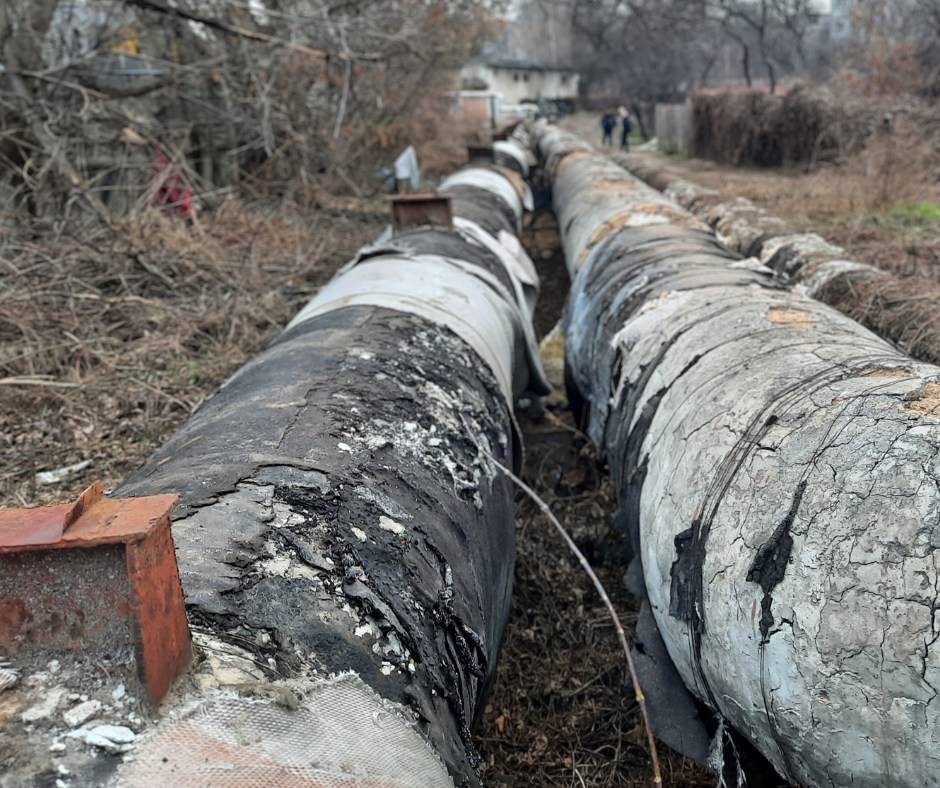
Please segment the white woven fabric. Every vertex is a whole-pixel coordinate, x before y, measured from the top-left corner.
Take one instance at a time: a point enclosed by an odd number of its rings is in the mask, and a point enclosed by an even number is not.
[[[157,786],[183,786],[193,788],[453,788],[453,782],[442,762],[400,708],[383,700],[353,674],[317,683],[309,688],[299,709],[288,708],[268,699],[219,692],[158,723],[139,743],[130,759],[119,769],[113,788],[153,788]]]

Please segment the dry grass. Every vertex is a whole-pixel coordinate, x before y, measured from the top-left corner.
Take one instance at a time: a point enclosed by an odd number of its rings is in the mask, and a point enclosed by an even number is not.
[[[889,337],[903,350],[918,359],[940,365],[940,288],[935,281],[917,277],[885,277],[880,279],[855,281],[841,277],[828,284],[816,297],[855,319],[880,336]]]
[[[133,469],[225,379],[287,321],[319,285],[362,244],[376,235],[385,221],[380,208],[366,204],[360,212],[321,209],[302,214],[246,206],[233,201],[192,228],[153,212],[116,227],[37,240],[26,229],[4,236],[0,248],[0,505],[30,505],[67,499],[96,477],[110,487]],[[36,472],[90,460],[90,467],[59,485],[36,486]]]
[[[702,159],[670,160],[670,167],[684,171],[691,180],[718,191],[726,198],[746,197],[792,225],[802,229],[824,229],[833,221],[868,220],[879,213],[921,201],[937,199],[940,195],[936,182],[938,159],[934,149],[917,128],[905,120],[900,120],[892,132],[880,132],[871,137],[865,147],[847,158],[843,165],[828,166],[809,172],[793,168],[775,169],[722,166]]]

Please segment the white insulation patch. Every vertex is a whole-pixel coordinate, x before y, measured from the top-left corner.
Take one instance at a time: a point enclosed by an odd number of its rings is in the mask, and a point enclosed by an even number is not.
[[[477,167],[468,167],[446,178],[439,187],[439,192],[446,193],[448,189],[457,186],[471,186],[486,190],[501,198],[510,206],[517,217],[517,221],[521,221],[525,209],[524,200],[518,193],[510,180],[496,171],[487,168]]]
[[[446,769],[400,707],[381,699],[353,673],[303,687],[303,700],[297,708],[264,698],[219,692],[204,701],[191,703],[178,713],[165,719],[141,740],[132,759],[120,768],[113,788],[152,788],[156,786],[263,786],[267,788],[337,788],[363,784],[385,788],[454,788]]]
[[[398,535],[404,534],[406,529],[403,525],[385,516],[380,516],[378,526],[382,529]]]
[[[356,305],[378,306],[416,315],[449,328],[479,354],[496,377],[507,400],[513,402],[515,382],[530,379],[545,385],[533,337],[526,329],[529,321],[515,293],[509,293],[492,274],[460,260],[432,255],[389,255],[362,262],[331,281],[290,323],[290,328],[319,315]]]

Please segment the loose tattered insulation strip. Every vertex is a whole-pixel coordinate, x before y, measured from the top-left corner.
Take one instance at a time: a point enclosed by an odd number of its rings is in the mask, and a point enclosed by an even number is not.
[[[706,760],[710,745],[727,767],[741,749],[724,732],[746,739],[786,778],[805,785],[920,786],[940,784],[940,385],[940,368],[913,361],[851,320],[803,294],[785,289],[766,267],[739,258],[719,244],[706,225],[564,132],[542,125],[538,142],[553,182],[554,202],[574,283],[566,314],[568,380],[590,435],[607,456],[620,492],[623,522],[632,546],[631,586],[648,600],[639,626],[643,648],[637,659],[655,727],[667,744]]]
[[[517,394],[547,394],[529,321],[537,280],[514,235],[528,191],[517,172],[475,166],[453,181],[456,229],[419,229],[388,239],[392,249],[374,248],[340,273],[278,338],[237,372],[115,494],[126,497],[171,490],[183,496],[173,526],[181,577],[198,654],[195,668],[133,742],[123,743],[124,765],[91,746],[61,756],[73,775],[124,786],[215,784],[214,779],[277,786],[301,778],[319,785],[430,786],[479,785],[478,762],[469,734],[493,671],[509,609],[514,560],[513,489],[482,451],[512,468],[521,455],[511,413]],[[12,745],[44,751],[62,734],[54,717]]]

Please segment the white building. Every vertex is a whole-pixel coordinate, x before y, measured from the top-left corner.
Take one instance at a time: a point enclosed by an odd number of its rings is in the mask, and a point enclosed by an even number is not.
[[[515,104],[529,101],[572,102],[577,99],[579,87],[579,73],[573,69],[560,66],[494,59],[470,63],[460,72],[464,89],[489,91],[500,95],[506,103]]]

